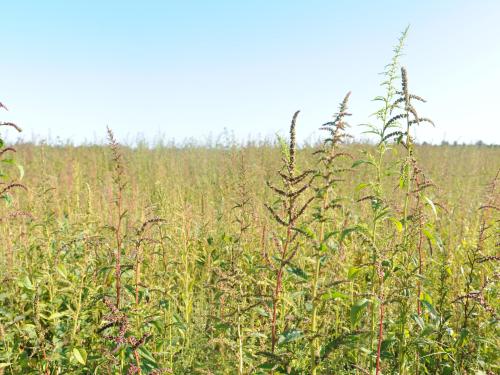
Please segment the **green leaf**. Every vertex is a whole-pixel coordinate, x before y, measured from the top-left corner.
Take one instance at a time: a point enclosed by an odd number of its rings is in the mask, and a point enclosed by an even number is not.
[[[60,264],[56,266],[56,268],[57,272],[65,279],[67,279],[67,275],[68,273],[64,265],[62,264]]]
[[[297,329],[293,329],[283,332],[280,336],[279,334],[278,344],[280,345],[288,343],[299,339],[303,336],[303,332]]]
[[[424,196],[424,198],[427,202],[428,204],[431,208],[433,212],[435,217],[437,218],[437,211],[436,207],[431,199],[426,196]]]
[[[431,296],[425,292],[421,292],[419,297],[420,301],[426,301],[430,304],[434,303],[433,302]]]
[[[448,265],[447,267],[446,265],[445,270],[448,276],[452,276],[452,271],[450,267]]]
[[[469,334],[469,331],[465,328],[463,328],[460,332],[460,334],[456,341],[455,345],[458,347],[462,346]]]
[[[311,239],[315,239],[315,233],[309,228],[305,226],[301,227],[295,227],[294,230],[295,230],[306,236],[307,238]]]
[[[287,271],[300,278],[304,280],[308,280],[309,278],[308,274],[305,271],[298,267],[293,267],[289,266],[291,267],[287,267]]]
[[[362,183],[358,184],[355,188],[355,191],[358,192],[369,186],[371,186],[367,183]]]
[[[403,230],[403,226],[401,222],[395,218],[391,218],[393,217],[389,218],[389,219],[395,226],[398,232],[402,232]]]
[[[147,349],[146,349],[144,345],[140,346],[139,346],[138,350],[141,356],[141,359],[149,361],[151,364],[155,364],[156,366],[156,361],[151,352]]]
[[[67,312],[55,312],[51,314],[48,318],[48,320],[54,320],[64,316],[67,316]]]
[[[426,309],[429,313],[433,319],[436,319],[439,315],[437,311],[435,309],[433,305],[426,300],[422,300],[421,302],[422,304]]]
[[[320,244],[319,248],[319,252],[322,253],[326,253],[324,252],[328,251],[328,245],[324,242]]]
[[[378,213],[374,219],[376,221],[380,220],[381,219],[385,216],[389,214],[390,212],[388,209],[384,208]],[[372,201],[372,207],[374,210],[378,210],[380,208],[380,204],[381,202],[375,199],[373,200]]]
[[[343,299],[349,299],[349,296],[341,292],[337,291],[331,291],[333,292],[323,294],[321,297],[322,300]]]
[[[288,162],[290,161],[290,157],[289,146],[284,138],[277,134],[278,143],[279,143],[281,151],[281,153],[285,160]]]
[[[359,230],[359,227],[355,226],[353,227],[347,228],[343,230],[342,231],[339,237],[339,242],[342,243],[345,238],[351,233]]]
[[[353,326],[357,324],[360,320],[362,316],[363,312],[367,307],[370,301],[367,298],[359,300],[351,307],[350,315],[351,323]]]
[[[352,164],[351,168],[354,168],[360,165],[365,164],[374,165],[373,162],[366,160],[357,160]]]
[[[276,369],[279,365],[279,363],[276,363],[271,361],[267,361],[259,365],[257,368],[265,370],[267,370],[271,371]]]
[[[11,206],[13,202],[12,199],[11,195],[7,193],[6,193],[2,195],[1,194],[0,198],[2,198],[6,203],[9,207]]]
[[[354,279],[357,274],[361,271],[361,269],[356,267],[350,267],[348,271],[348,272],[347,276],[349,280],[350,280]]]
[[[423,233],[432,243],[435,242],[435,238],[433,234],[428,230],[424,228],[422,231]]]
[[[406,183],[405,177],[402,174],[399,179],[399,188],[402,189],[403,189]]]
[[[87,353],[84,348],[77,349],[79,348],[73,348],[73,355],[76,360],[81,364],[84,365],[86,364],[87,357]]]
[[[413,314],[412,316],[413,320],[417,323],[421,330],[423,330],[425,325],[425,324],[422,318],[416,314]]]
[[[261,307],[256,307],[255,309],[260,316],[269,318],[270,316],[268,312],[263,308]]]
[[[35,290],[35,289],[31,281],[28,276],[26,276],[21,280],[19,281],[19,285],[29,290]]]

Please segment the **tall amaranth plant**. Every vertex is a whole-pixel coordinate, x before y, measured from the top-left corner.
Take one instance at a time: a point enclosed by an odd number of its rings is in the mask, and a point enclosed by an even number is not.
[[[341,148],[343,143],[350,137],[346,132],[347,123],[344,118],[351,115],[347,110],[350,92],[348,92],[339,106],[339,112],[335,114],[334,120],[326,123],[320,128],[329,134],[323,142],[322,147],[314,153],[318,156],[317,177],[315,187],[316,195],[314,211],[314,220],[318,228],[317,234],[308,228],[302,232],[314,243],[314,268],[311,286],[311,297],[312,303],[310,323],[311,346],[310,350],[311,360],[311,374],[316,375],[321,359],[321,337],[325,334],[319,333],[319,326],[324,326],[326,322],[320,322],[319,310],[324,303],[325,298],[321,299],[321,291],[325,292],[321,273],[324,260],[328,250],[334,250],[339,255],[342,244],[342,235],[346,219],[345,208],[343,204],[344,199],[339,194],[337,190],[338,183],[343,180],[342,174],[349,170],[339,163],[342,158],[352,159],[352,155]],[[331,279],[337,275],[328,275]],[[335,248],[331,249],[332,240]]]
[[[401,91],[396,92],[399,96],[391,106],[395,109],[399,109],[400,113],[393,116],[387,123],[392,124],[403,120],[404,124],[401,129],[385,135],[386,139],[394,137],[397,144],[402,145],[406,152],[401,162],[399,184],[403,196],[401,240],[397,247],[395,262],[397,266],[397,292],[395,297],[399,304],[398,363],[398,370],[401,375],[407,372],[406,364],[410,349],[415,347],[407,344],[407,335],[410,313],[410,302],[412,297],[416,295],[417,307],[417,314],[420,315],[421,311],[420,301],[421,297],[421,280],[423,276],[423,206],[423,191],[433,185],[424,175],[414,155],[414,139],[411,131],[415,125],[419,125],[425,122],[435,125],[429,118],[419,116],[414,105],[415,101],[426,103],[423,98],[410,92],[407,71],[403,66],[401,72]],[[428,198],[427,202],[435,211],[435,204]],[[419,372],[419,359],[415,363],[415,372]],[[418,286],[414,294],[414,285]]]
[[[300,199],[310,188],[314,175],[313,170],[307,170],[301,173],[297,171],[296,162],[296,121],[299,111],[293,115],[290,127],[290,141],[287,147],[282,140],[282,167],[278,172],[281,186],[277,186],[267,180],[267,185],[277,195],[277,200],[272,204],[265,205],[274,219],[283,230],[273,233],[273,242],[276,255],[271,258],[266,255],[266,261],[275,274],[275,283],[272,298],[271,337],[271,352],[274,353],[277,342],[278,310],[281,300],[283,273],[299,250],[299,245],[296,240],[299,233],[296,229],[299,220],[315,197],[309,197],[302,203]]]

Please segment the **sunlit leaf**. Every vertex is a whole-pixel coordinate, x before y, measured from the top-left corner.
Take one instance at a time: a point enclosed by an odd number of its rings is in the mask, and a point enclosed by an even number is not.
[[[367,298],[356,301],[355,304],[351,307],[350,314],[351,324],[354,326],[359,322],[362,316],[364,311],[367,307],[370,301]]]
[[[84,365],[86,364],[87,356],[87,352],[82,348],[73,348],[73,355],[76,360],[81,364]]]
[[[296,329],[292,329],[284,332],[280,335],[279,334],[278,343],[280,345],[286,344],[288,343],[299,339],[304,336],[303,335],[303,331]]]

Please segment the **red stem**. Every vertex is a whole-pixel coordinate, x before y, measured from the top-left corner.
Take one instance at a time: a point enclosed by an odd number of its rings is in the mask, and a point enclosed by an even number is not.
[[[272,327],[272,351],[274,354],[276,342],[276,330],[277,312],[277,308],[279,296],[281,289],[282,281],[283,269],[281,266],[279,270],[278,270],[275,290],[273,302],[273,306]]]

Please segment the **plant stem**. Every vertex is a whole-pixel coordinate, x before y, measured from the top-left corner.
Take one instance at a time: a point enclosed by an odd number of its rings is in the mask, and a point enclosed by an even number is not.
[[[315,267],[312,290],[312,301],[311,332],[312,336],[311,349],[311,374],[316,375],[317,371],[319,354],[320,349],[319,340],[317,336],[317,315],[318,305],[317,300],[319,279],[321,266],[321,258],[319,253],[317,253],[315,261]],[[325,223],[323,219],[320,225],[319,239],[318,237],[320,247],[324,239]],[[326,209],[328,201],[328,189],[325,193],[322,204],[323,211]]]

